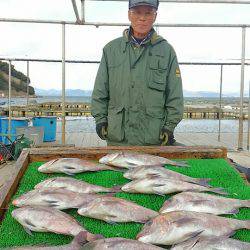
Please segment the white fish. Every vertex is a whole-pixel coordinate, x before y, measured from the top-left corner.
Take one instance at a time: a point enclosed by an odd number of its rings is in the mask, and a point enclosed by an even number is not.
[[[163,178],[151,177],[146,177],[148,178],[134,180],[126,184],[121,188],[124,192],[133,193],[157,194],[162,195],[178,192],[187,191],[196,191],[200,192],[207,191],[221,194],[225,194],[225,193],[222,188],[211,188],[202,186],[192,183],[176,180]]]
[[[191,211],[209,213],[218,215],[221,214],[234,214],[238,213],[240,207],[250,207],[250,200],[243,200],[228,198],[223,197],[204,193],[192,192],[183,192],[173,196],[165,202],[160,210],[160,213],[165,213],[175,211]]]
[[[160,215],[146,223],[143,228],[141,232],[137,235],[137,239],[145,243],[168,245],[178,244],[185,241],[198,235],[201,237],[229,237],[233,235],[236,230],[244,228],[250,229],[250,220],[246,220],[246,221],[227,218],[211,214],[193,212],[181,211],[172,212]]]
[[[71,208],[78,208],[84,203],[89,202],[96,199],[102,195],[83,193],[79,193],[64,189],[60,188],[48,188],[46,189],[36,189],[28,192],[13,200],[12,204],[18,207],[29,206],[42,206],[53,207],[60,210]]]
[[[102,239],[87,243],[83,246],[81,250],[101,250],[105,249],[114,250],[159,250],[164,249],[150,244],[146,244],[138,241],[136,240],[127,239],[123,238],[117,238],[119,237],[115,238],[112,238]]]
[[[92,184],[76,179],[69,177],[53,177],[55,178],[50,178],[40,183],[35,186],[35,189],[54,188],[63,188],[74,192],[83,193],[89,193],[108,192],[116,192],[120,191],[120,186],[115,186],[111,188],[107,188],[105,187]]]
[[[112,153],[105,156],[98,160],[101,164],[102,163],[117,167],[130,169],[133,168],[140,166],[156,166],[154,165],[162,166],[167,165],[167,164],[175,166],[185,167],[189,166],[186,163],[173,161],[159,156],[147,154],[143,154],[131,152],[115,152],[117,153]]]
[[[40,232],[53,232],[57,234],[61,234],[75,236],[81,232],[87,230],[81,226],[73,217],[59,210],[47,207],[35,206],[28,206],[24,207],[18,208],[12,211],[12,216],[23,226],[27,233],[31,234],[30,230],[31,231]],[[87,232],[87,240],[90,241],[94,240],[98,238],[96,235]]]
[[[1,250],[81,250],[84,245],[85,245],[86,241],[86,232],[80,232],[73,240],[70,244],[62,245],[58,246],[25,246],[21,247],[7,248]]]
[[[209,186],[208,181],[212,180],[211,179],[199,178],[193,178],[165,168],[160,166],[153,166],[149,167],[141,166],[136,168],[128,170],[129,171],[125,172],[123,176],[128,179],[134,180],[137,179],[142,179],[148,177],[160,177],[170,179],[179,180],[192,183],[198,184],[204,186]]]
[[[44,173],[64,173],[69,175],[73,175],[79,173],[85,172],[89,172],[105,170],[115,170],[115,169],[111,167],[104,164],[100,164],[96,162],[93,161],[76,158],[57,158],[45,163],[39,167],[38,166],[38,171]]]
[[[146,208],[135,203],[127,200],[114,197],[101,197],[91,202],[87,203],[79,208],[78,211],[79,214],[84,216],[98,219],[103,220],[109,223],[118,222],[137,222],[144,223],[150,219],[157,216],[159,213],[150,209]]]
[[[171,250],[249,250],[250,248],[250,243],[246,242],[244,242],[230,238],[216,237],[209,237],[203,238],[198,236],[182,243],[176,245],[171,248]]]

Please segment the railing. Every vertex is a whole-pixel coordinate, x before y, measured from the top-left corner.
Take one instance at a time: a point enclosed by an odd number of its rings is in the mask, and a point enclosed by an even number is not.
[[[33,23],[56,24],[61,24],[62,28],[62,58],[60,61],[62,64],[62,143],[65,144],[65,65],[66,61],[65,56],[65,25],[91,25],[96,27],[103,26],[126,26],[130,23],[112,23],[90,22],[85,22],[85,0],[81,0],[81,17],[80,17],[77,6],[75,0],[71,0],[72,4],[76,17],[76,21],[65,21],[61,20],[57,21],[51,20],[18,19],[4,18],[0,18],[0,22],[12,22]],[[244,85],[244,79],[245,65],[247,65],[245,61],[245,50],[246,28],[250,28],[250,24],[167,24],[164,23],[160,24],[156,24],[157,27],[201,27],[242,28],[242,41],[241,66],[240,100],[239,121],[238,146],[238,150],[243,150],[243,107]],[[223,4],[250,4],[250,1],[217,1],[209,0],[205,1],[185,0],[161,0],[161,2],[188,3],[200,3]],[[9,61],[9,128],[9,132],[11,129],[11,66],[11,62],[20,59],[8,58],[0,58],[1,60],[5,60]],[[249,121],[248,124],[248,143],[247,147],[249,150],[250,132],[250,115],[248,116]],[[221,72],[220,97],[221,99],[221,94],[223,67],[224,64],[217,64],[212,65],[221,65]],[[27,73],[29,78],[29,62],[33,60],[24,59],[27,61]],[[110,0],[113,1],[128,1],[126,0]],[[107,1],[105,0],[94,0],[97,1]],[[250,113],[250,103],[248,111]],[[27,96],[27,104],[28,102],[28,94]],[[199,65],[195,63],[189,63],[193,64]],[[219,132],[220,130],[220,124],[219,126]],[[220,137],[217,138],[220,140]],[[201,64],[204,65],[205,63]],[[220,103],[221,106],[221,100]]]

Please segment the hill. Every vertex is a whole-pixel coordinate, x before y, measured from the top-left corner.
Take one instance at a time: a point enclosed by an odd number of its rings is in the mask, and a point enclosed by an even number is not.
[[[12,64],[12,74],[11,72],[12,78],[11,86],[12,90],[12,96],[22,96],[26,95],[27,91],[27,79],[30,83],[30,79],[28,79],[26,75],[16,70]],[[8,95],[8,91],[9,71],[9,67],[8,63],[7,63],[0,61],[0,93],[3,97]],[[29,94],[31,95],[35,95],[35,91],[33,87],[29,85]]]

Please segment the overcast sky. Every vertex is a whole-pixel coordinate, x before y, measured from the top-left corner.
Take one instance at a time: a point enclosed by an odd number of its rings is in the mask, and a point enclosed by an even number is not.
[[[180,62],[197,61],[209,62],[220,61],[228,61],[241,58],[241,28],[159,28],[158,32],[172,44],[176,51]],[[20,58],[61,59],[61,25],[56,25],[0,22],[0,57]],[[157,23],[190,23],[197,24],[201,23],[228,24],[250,24],[250,5],[220,4],[195,4],[161,3],[159,7]],[[124,27],[101,27],[66,25],[66,59],[78,60],[100,60],[103,46],[112,39],[121,36]],[[71,0],[0,0],[0,18],[21,18],[75,21]],[[181,66],[184,89],[194,91],[219,91],[220,66]],[[128,2],[104,2],[86,1],[86,21],[93,22],[128,22],[127,16]],[[35,63],[31,62],[30,70],[31,85],[37,88],[48,89],[52,88],[61,89],[61,63]],[[98,66],[98,64],[66,64],[66,88],[92,90]],[[240,86],[240,67],[228,66],[224,68],[223,81],[223,92],[239,92]],[[247,28],[246,45],[246,58],[250,58],[250,32]],[[247,92],[250,79],[250,67],[247,66],[245,76],[245,89]],[[26,73],[26,62],[13,63],[17,69]]]

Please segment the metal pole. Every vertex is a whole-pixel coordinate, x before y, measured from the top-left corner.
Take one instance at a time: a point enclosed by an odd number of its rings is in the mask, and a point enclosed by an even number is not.
[[[248,99],[249,97],[248,104],[248,130],[247,145],[247,150],[249,150],[250,148],[249,149],[250,145],[249,146],[250,142],[250,80],[249,83],[249,95]]]
[[[218,139],[219,143],[221,140],[221,116],[222,100],[222,91],[223,75],[223,65],[221,65],[220,76],[220,94],[219,109],[219,126]]]
[[[81,0],[81,19],[83,25],[85,22],[85,0]]]
[[[244,0],[161,0],[158,2],[173,3],[207,3],[228,4],[250,4],[250,1]],[[126,1],[127,3],[127,0],[91,0],[94,1],[104,1],[102,2],[109,1],[121,2]]]
[[[8,119],[9,117],[8,122],[8,137],[11,138],[11,70],[12,72],[11,67],[11,61],[9,61],[9,84],[8,99],[8,106],[9,114]]]
[[[65,24],[62,24],[62,144],[65,144],[65,127],[66,123],[65,116]]]
[[[4,18],[0,18],[0,22],[7,22],[28,23],[33,23],[54,24],[58,24],[79,25],[85,25],[98,27],[103,26],[117,27],[122,26],[129,26],[130,24],[129,22],[125,23],[113,23],[97,22],[93,22],[77,23],[73,21],[55,20],[47,20],[27,19],[22,19]],[[250,24],[210,24],[198,24],[186,23],[172,24],[162,23],[158,23],[153,26],[162,27],[202,27],[227,28],[239,28],[244,26],[245,27],[250,27]]]
[[[27,104],[27,108],[28,110],[29,100],[29,61],[27,61],[27,101],[26,106]]]
[[[244,80],[245,62],[245,45],[246,31],[246,27],[242,27],[242,48],[241,65],[241,77],[240,94],[240,102],[239,119],[239,125],[238,142],[238,149],[239,151],[243,150],[243,108],[244,90]]]
[[[75,0],[71,0],[72,2],[73,7],[76,17],[76,21],[77,23],[81,23],[81,21],[79,15],[77,6]]]

